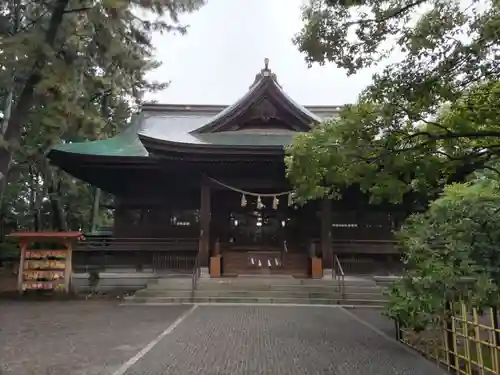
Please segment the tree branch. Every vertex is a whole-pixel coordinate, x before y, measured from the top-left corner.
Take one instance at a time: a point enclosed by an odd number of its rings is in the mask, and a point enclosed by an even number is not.
[[[424,4],[429,0],[416,0],[402,7],[397,9],[381,18],[377,19],[362,19],[354,21],[349,22],[344,26],[350,27],[348,26],[374,23],[380,23],[385,22],[391,19],[399,16],[415,7]]]
[[[71,13],[76,13],[86,11],[92,9],[92,7],[84,7],[80,8],[69,9],[63,12],[66,14]]]
[[[47,9],[40,15],[36,18],[34,19],[27,19],[29,22],[25,24],[22,28],[19,29],[14,32],[9,33],[10,36],[13,36],[19,33],[23,32],[27,30],[34,25],[49,13],[50,9]]]
[[[490,170],[497,174],[499,177],[500,175],[500,170],[491,166],[484,165],[483,168],[486,169]]]
[[[421,136],[423,136],[435,141],[440,140],[454,139],[463,138],[473,138],[496,137],[500,137],[500,131],[486,131],[454,133],[449,130],[448,129],[448,133],[444,134],[433,134],[427,131],[423,131],[414,133],[410,135],[406,138],[407,140],[415,138]]]
[[[64,15],[64,11],[70,0],[57,0],[54,5],[50,18],[48,30],[46,31],[44,39],[44,45],[39,46],[34,63],[28,77],[20,94],[15,108],[8,122],[6,130],[4,134],[4,140],[8,142],[10,148],[0,148],[0,179],[4,178],[9,168],[12,159],[12,150],[18,147],[21,137],[23,125],[27,119],[31,106],[33,105],[36,85],[42,80],[42,71],[45,67],[47,63],[47,56],[45,52],[45,46],[53,47],[58,32],[63,20]]]

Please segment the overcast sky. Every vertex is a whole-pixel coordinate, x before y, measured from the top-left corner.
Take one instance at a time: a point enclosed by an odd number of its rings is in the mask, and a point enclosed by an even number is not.
[[[171,80],[171,86],[163,92],[146,96],[148,100],[156,100],[161,103],[184,104],[231,104],[245,93],[258,71],[263,68],[265,56],[270,59],[270,67],[277,75],[279,82],[290,96],[300,103],[306,105],[340,105],[354,102],[361,90],[370,83],[373,70],[366,70],[348,78],[344,71],[331,65],[308,68],[303,57],[292,43],[291,39],[301,28],[300,9],[303,0],[207,0],[208,4],[196,13],[184,17],[180,20],[190,26],[186,36],[157,35],[154,40],[157,50],[157,59],[163,62],[163,66],[149,76],[153,79],[166,81]]]

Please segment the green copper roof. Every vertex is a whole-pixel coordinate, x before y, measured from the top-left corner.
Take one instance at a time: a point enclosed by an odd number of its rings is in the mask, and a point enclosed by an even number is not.
[[[257,77],[250,89],[241,99],[232,105],[223,107],[215,106],[188,106],[174,105],[166,106],[156,105],[144,106],[141,114],[134,116],[131,125],[121,133],[113,137],[103,140],[61,144],[52,149],[57,151],[76,154],[115,157],[148,157],[149,153],[141,142],[139,136],[172,144],[183,145],[231,146],[282,147],[291,143],[297,128],[286,130],[274,129],[270,120],[268,128],[236,131],[226,131],[221,127],[212,132],[208,128],[222,119],[237,122],[241,111],[247,110],[249,106],[260,98],[272,94],[278,96],[278,102],[285,102],[285,107],[293,110],[302,121],[318,122],[328,115],[328,107],[316,107],[319,113],[315,113],[315,108],[302,106],[292,100],[282,89],[277,82],[274,74],[268,69],[266,60],[266,66]],[[338,107],[331,107],[330,115],[338,111]],[[232,129],[228,126],[226,130]]]
[[[226,132],[199,134],[189,132],[203,125],[211,117],[207,115],[172,115],[137,116],[135,122],[121,133],[113,137],[102,140],[60,144],[54,147],[52,150],[85,155],[131,157],[147,157],[149,154],[139,139],[138,134],[153,138],[181,144],[186,144],[232,146],[284,146],[291,143],[294,132],[273,133],[269,132],[254,133],[234,132]]]
[[[92,155],[101,156],[147,157],[149,154],[138,138],[137,134],[141,127],[141,123],[136,116],[132,121],[131,125],[119,134],[110,138],[102,140],[60,144],[52,148],[55,150],[71,153]]]

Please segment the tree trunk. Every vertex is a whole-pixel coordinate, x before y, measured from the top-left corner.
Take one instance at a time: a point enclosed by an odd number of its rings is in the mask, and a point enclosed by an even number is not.
[[[101,189],[96,187],[94,190],[93,202],[91,216],[90,224],[90,228],[89,228],[91,233],[97,231],[98,219],[99,215],[100,201],[101,193]]]
[[[57,33],[62,23],[65,10],[70,0],[56,0],[51,15],[48,28],[45,34],[44,43],[40,45],[30,74],[25,83],[8,123],[3,136],[3,142],[0,143],[0,180],[5,179],[11,163],[12,153],[19,146],[21,138],[22,128],[27,119],[35,97],[35,88],[42,79],[42,71],[47,64],[46,48],[49,47],[53,49]]]
[[[60,231],[68,231],[68,227],[65,212],[62,204],[60,198],[60,190],[57,183],[56,179],[51,169],[49,164],[48,159],[44,158],[41,162],[42,166],[42,174],[44,181],[46,185],[52,213],[52,222],[53,230]]]
[[[31,213],[33,220],[33,228],[35,232],[40,231],[40,215],[37,206],[38,186],[37,175],[34,171],[33,166],[29,165],[29,175],[30,181],[29,179],[30,193],[30,200],[29,204]]]
[[[7,179],[3,179],[1,180],[0,181],[0,241],[3,241],[6,235],[5,230],[4,221],[5,223],[5,213],[4,200],[5,192],[7,181]]]

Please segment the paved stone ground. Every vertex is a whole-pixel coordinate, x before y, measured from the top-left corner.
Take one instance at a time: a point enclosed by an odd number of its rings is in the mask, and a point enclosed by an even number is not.
[[[323,374],[340,375],[435,375],[443,373],[436,366],[387,338],[361,324],[353,314],[389,334],[389,323],[375,310],[352,310],[348,312],[340,308],[260,306],[199,306],[172,331],[164,336],[139,360],[120,375],[188,375],[192,374],[223,375],[295,375]],[[119,307],[115,302],[34,302],[0,303],[0,367],[5,375],[116,375],[123,365],[153,341],[190,307],[172,306],[137,306]]]
[[[394,322],[387,317],[382,314],[383,309],[375,308],[370,308],[364,307],[362,308],[357,308],[349,309],[350,312],[367,323],[371,325],[383,333],[387,336],[391,338],[395,338],[395,326]]]
[[[200,306],[179,326],[124,374],[131,375],[209,374],[214,375],[295,375],[323,374],[338,375],[435,375],[444,373],[437,367],[393,341],[359,323],[353,316],[341,308],[244,306],[238,307]]]
[[[137,307],[131,309],[118,306],[117,302],[104,301],[0,302],[0,375],[109,375],[161,333],[170,324],[189,307],[177,306],[165,308]]]

